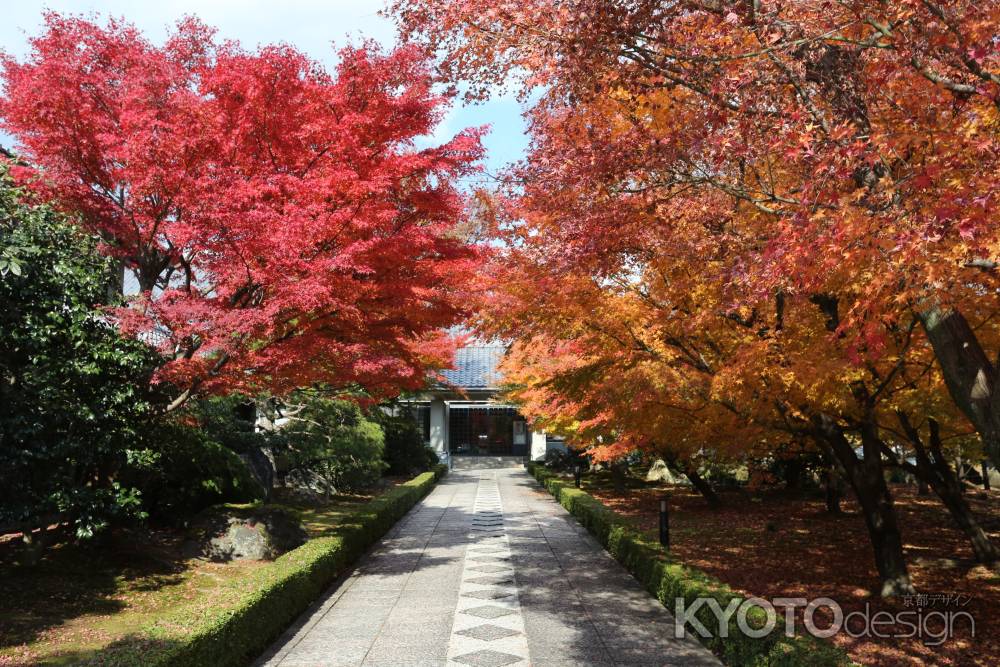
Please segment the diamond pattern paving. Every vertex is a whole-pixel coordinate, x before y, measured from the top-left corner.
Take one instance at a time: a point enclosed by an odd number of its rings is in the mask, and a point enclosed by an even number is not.
[[[487,623],[455,633],[465,636],[485,641],[491,641],[521,634],[520,632],[496,625]]]
[[[490,599],[499,599],[509,597],[513,594],[512,591],[495,588],[487,589],[462,593],[462,596],[472,598],[476,598],[485,600]]]
[[[522,661],[520,657],[506,653],[489,650],[482,650],[455,657],[455,661],[475,667],[504,667]]]
[[[547,494],[541,491],[522,470],[450,472],[374,552],[357,563],[353,572],[254,663],[256,667],[294,667],[335,664],[339,667],[381,667],[404,664],[447,664],[456,667],[582,667],[627,662],[646,665],[667,664],[689,667],[720,667],[718,660],[696,642],[673,639],[673,618],[609,557],[587,567],[585,574],[549,563],[570,562],[580,552],[603,554],[596,542]],[[567,605],[537,605],[549,589],[557,591]],[[582,611],[593,620],[583,623],[566,614],[566,607]],[[628,627],[627,639],[634,648],[621,649],[622,627]],[[608,599],[622,602],[617,612],[608,608]],[[415,642],[414,627],[421,633]]]
[[[509,571],[513,568],[509,565],[494,565],[486,564],[468,568],[471,571],[489,573],[495,573]]]
[[[485,585],[512,585],[513,581],[511,573],[506,575],[487,575],[464,579],[464,582]]]
[[[472,615],[477,617],[491,620],[516,613],[514,609],[490,605],[485,605],[464,610],[462,613]]]

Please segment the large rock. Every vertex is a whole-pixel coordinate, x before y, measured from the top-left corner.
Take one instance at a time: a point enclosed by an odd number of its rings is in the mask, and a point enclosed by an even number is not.
[[[195,520],[192,530],[193,536],[188,548],[189,554],[216,561],[247,560],[272,560],[304,543],[308,536],[298,519],[283,509],[272,507],[254,507],[246,508],[221,506],[208,509]]]
[[[287,473],[284,479],[285,488],[290,490],[298,497],[308,499],[315,502],[321,502],[328,499],[337,493],[337,489],[328,479],[316,472],[308,469],[296,469]]]
[[[239,455],[255,478],[260,483],[264,490],[265,494],[265,499],[270,499],[275,480],[275,464],[272,453],[263,449],[254,447],[240,453]]]
[[[646,475],[646,481],[658,481],[670,484],[688,484],[689,482],[686,477],[679,475],[673,473],[662,459],[657,459],[650,467]]]

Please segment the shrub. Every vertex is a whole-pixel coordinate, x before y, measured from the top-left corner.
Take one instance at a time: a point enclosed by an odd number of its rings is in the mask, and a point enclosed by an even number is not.
[[[255,424],[255,406],[251,400],[241,395],[233,394],[226,396],[215,396],[202,398],[194,403],[191,408],[192,414],[202,431],[213,441],[237,453],[243,453],[251,449],[269,446],[268,434],[256,431]]]
[[[21,530],[40,546],[54,537],[48,526],[68,527],[78,538],[89,538],[116,521],[142,518],[137,491],[116,478],[137,438],[152,414],[145,390],[158,357],[147,345],[122,337],[101,308],[108,303],[114,263],[97,253],[98,238],[82,234],[71,222],[45,206],[28,204],[11,184],[5,170],[0,170],[0,387],[0,531]]]
[[[424,443],[422,428],[409,414],[389,415],[379,407],[371,412],[370,418],[382,427],[384,434],[384,452],[387,469],[385,473],[395,475],[408,475],[428,470],[439,463],[438,455]]]
[[[383,459],[384,439],[382,428],[377,424],[365,418],[359,406],[354,401],[309,397],[290,418],[289,422],[282,430],[289,444],[289,472],[309,472],[319,477],[328,493],[359,490],[372,486],[379,480],[386,465]]]
[[[147,448],[133,452],[124,478],[141,490],[143,506],[152,518],[170,524],[180,524],[208,506],[223,503],[243,503],[261,500],[266,493],[240,456],[230,449],[210,439],[203,430],[174,421],[164,421],[153,435],[146,438]]]
[[[275,456],[287,451],[287,438],[282,430],[258,430],[256,424],[257,406],[253,400],[239,393],[226,396],[216,396],[199,399],[191,408],[192,415],[209,438],[240,455],[251,472],[263,488],[268,498],[275,482]]]
[[[677,561],[655,541],[633,528],[629,521],[608,508],[596,499],[537,463],[529,463],[528,469],[542,485],[602,543],[612,556],[631,572],[661,603],[673,611],[675,598],[682,598],[689,604],[699,597],[715,597],[724,609],[732,599],[743,599],[723,583],[698,570]],[[726,664],[762,667],[805,665],[812,667],[837,667],[851,664],[845,653],[831,644],[809,637],[784,638],[781,624],[770,635],[760,638],[745,637],[740,631],[733,615],[727,637],[715,636],[699,639],[723,659]],[[709,631],[719,626],[707,604],[695,615]],[[763,610],[753,608],[748,616],[751,623],[762,621]]]

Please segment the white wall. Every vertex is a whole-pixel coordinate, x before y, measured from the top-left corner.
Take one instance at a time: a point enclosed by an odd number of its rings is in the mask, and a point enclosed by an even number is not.
[[[544,460],[546,452],[546,435],[544,431],[531,431],[531,437],[530,456],[531,460],[536,461]]]
[[[443,459],[448,451],[448,412],[447,405],[443,400],[435,399],[430,404],[430,445],[438,454],[439,458]]]

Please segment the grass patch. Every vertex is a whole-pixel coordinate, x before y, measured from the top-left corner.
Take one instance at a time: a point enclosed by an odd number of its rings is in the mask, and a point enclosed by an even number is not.
[[[213,563],[181,558],[177,535],[144,544],[128,543],[82,547],[68,545],[54,549],[33,569],[4,565],[0,578],[0,593],[5,597],[0,619],[0,665],[134,665],[219,666],[244,664],[268,646],[334,579],[429,491],[445,470],[441,467],[401,484],[366,502],[362,497],[343,497],[318,507],[288,502],[283,505],[301,517],[312,540],[272,562]]]

